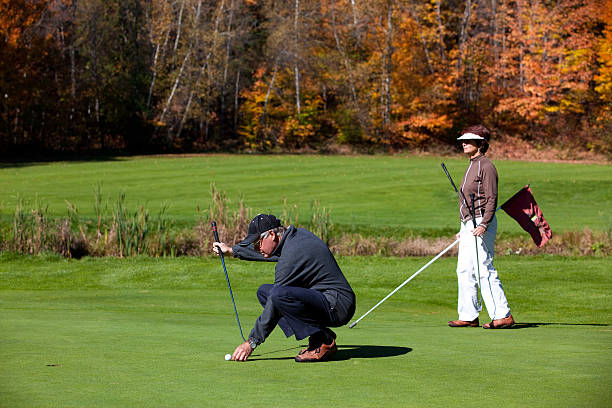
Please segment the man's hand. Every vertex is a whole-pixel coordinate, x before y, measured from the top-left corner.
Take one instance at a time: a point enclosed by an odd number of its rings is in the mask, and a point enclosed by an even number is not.
[[[221,250],[223,254],[233,254],[232,247],[224,243],[220,242],[214,242],[213,245],[212,251],[218,255],[219,254],[219,250]]]
[[[247,341],[237,347],[234,352],[232,356],[232,360],[237,361],[246,361],[253,351],[253,350]]]

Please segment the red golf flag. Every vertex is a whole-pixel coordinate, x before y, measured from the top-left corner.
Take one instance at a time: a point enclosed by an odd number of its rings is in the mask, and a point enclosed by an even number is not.
[[[544,219],[543,215],[534,198],[528,184],[526,186],[505,202],[501,207],[505,212],[519,223],[523,229],[530,234],[535,244],[539,247],[543,245],[553,236],[548,222]]]

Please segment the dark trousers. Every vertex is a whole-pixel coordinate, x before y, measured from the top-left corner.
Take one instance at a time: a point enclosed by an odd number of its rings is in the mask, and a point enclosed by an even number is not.
[[[331,326],[336,326],[331,315],[329,303],[323,294],[316,290],[297,287],[283,286],[275,286],[271,284],[264,284],[258,288],[257,295],[260,303],[265,307],[268,302],[272,302],[275,310],[281,317],[278,322],[278,326],[283,330],[284,334],[288,337],[294,334],[297,340],[301,340],[314,334],[319,332],[324,328]]]

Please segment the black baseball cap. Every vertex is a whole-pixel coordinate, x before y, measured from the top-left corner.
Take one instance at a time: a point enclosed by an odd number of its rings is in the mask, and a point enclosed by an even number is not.
[[[257,214],[250,223],[248,229],[248,234],[245,239],[237,245],[243,246],[247,246],[251,244],[257,240],[261,234],[272,229],[279,227],[281,224],[279,220],[273,215],[269,214]]]

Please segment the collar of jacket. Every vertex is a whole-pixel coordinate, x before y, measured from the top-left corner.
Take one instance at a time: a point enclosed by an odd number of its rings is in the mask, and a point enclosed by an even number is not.
[[[475,161],[480,160],[480,159],[485,157],[486,156],[482,153],[480,154],[476,157],[474,158],[470,158],[470,161]]]

